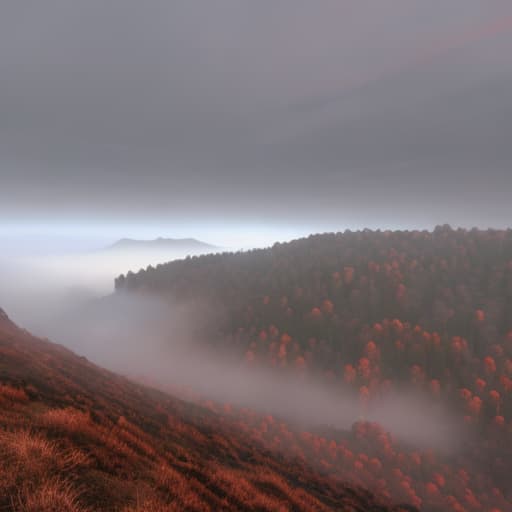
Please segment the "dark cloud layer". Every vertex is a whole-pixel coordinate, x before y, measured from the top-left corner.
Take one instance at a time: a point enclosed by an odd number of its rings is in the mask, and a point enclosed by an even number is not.
[[[0,7],[0,216],[5,219],[108,217],[114,219],[171,219],[176,217],[257,219],[267,222],[316,222],[316,226],[344,226],[344,222],[372,225],[429,225],[440,222],[469,225],[506,225],[511,217],[512,161],[512,9],[509,0],[387,0],[378,2],[366,0],[266,0],[98,1],[4,1]]]

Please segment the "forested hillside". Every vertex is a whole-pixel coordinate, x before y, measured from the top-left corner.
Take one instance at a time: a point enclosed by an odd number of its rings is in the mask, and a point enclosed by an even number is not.
[[[395,387],[404,386],[429,394],[433,400],[448,404],[477,436],[461,455],[450,459],[434,452],[398,446],[379,426],[362,423],[355,426],[354,439],[318,441],[314,435],[306,441],[312,445],[310,456],[322,461],[327,473],[364,475],[382,493],[431,510],[477,511],[512,510],[512,230],[455,230],[442,225],[433,231],[367,231],[319,235],[246,253],[209,255],[181,260],[117,278],[116,293],[144,292],[186,300],[208,300],[223,307],[212,337],[218,343],[219,332],[223,345],[252,365],[284,367],[348,385],[358,391],[362,404],[378,400]],[[275,434],[286,444],[286,435]]]

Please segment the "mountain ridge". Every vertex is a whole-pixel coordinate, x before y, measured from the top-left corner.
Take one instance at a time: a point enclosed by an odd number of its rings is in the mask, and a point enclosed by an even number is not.
[[[126,238],[121,238],[105,249],[108,250],[150,250],[159,249],[202,250],[210,250],[219,249],[219,247],[193,238],[168,238],[158,237],[157,239],[145,240]]]

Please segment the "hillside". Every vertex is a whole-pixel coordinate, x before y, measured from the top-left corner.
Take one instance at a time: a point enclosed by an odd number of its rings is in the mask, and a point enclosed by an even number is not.
[[[203,407],[184,402],[130,381],[100,368],[60,346],[34,337],[15,326],[0,309],[0,511],[39,512],[119,511],[128,512],[199,511],[324,511],[339,510],[387,512],[391,510],[367,492],[313,472],[303,463],[270,452],[225,418]]]
[[[146,251],[159,250],[202,252],[211,251],[218,249],[216,246],[191,238],[178,239],[166,238],[159,238],[152,240],[138,240],[134,239],[124,238],[119,240],[106,249],[108,250],[125,251]]]
[[[483,511],[512,510],[512,367],[512,230],[455,230],[442,225],[433,231],[366,231],[318,235],[265,249],[233,254],[208,255],[165,264],[116,279],[116,293],[147,293],[182,300],[210,301],[224,308],[215,329],[221,333],[223,346],[251,365],[293,369],[353,387],[363,404],[377,401],[392,389],[402,387],[428,394],[434,402],[446,404],[469,428],[474,436],[459,456],[450,458],[438,452],[398,445],[377,428],[362,427],[351,440],[345,440],[344,450],[310,450],[310,458],[322,463],[334,475],[344,475],[354,469],[388,496],[423,506],[424,510]]]

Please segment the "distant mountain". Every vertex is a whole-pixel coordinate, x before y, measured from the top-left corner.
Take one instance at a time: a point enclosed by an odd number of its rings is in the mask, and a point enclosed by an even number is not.
[[[119,240],[106,249],[111,250],[167,250],[194,251],[199,251],[203,252],[218,249],[218,247],[192,238],[175,239],[171,238],[160,238],[162,237],[152,240],[140,240],[125,238]]]
[[[116,510],[126,512],[186,511],[195,512],[223,511],[227,512],[292,510],[299,512],[343,510],[377,512],[393,512],[401,509],[387,505],[368,491],[315,471],[296,459],[271,452],[250,435],[251,429],[207,408],[186,402],[136,383],[98,367],[61,346],[34,337],[18,327],[0,309],[0,510],[7,512],[36,511],[96,512]]]

